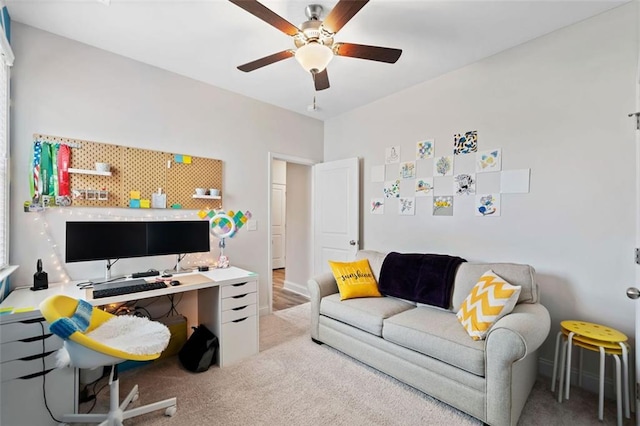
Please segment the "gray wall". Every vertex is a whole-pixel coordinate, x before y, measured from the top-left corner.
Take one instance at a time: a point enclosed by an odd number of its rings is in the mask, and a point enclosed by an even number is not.
[[[39,133],[221,159],[224,172],[223,207],[227,210],[250,210],[258,223],[257,232],[243,230],[228,242],[226,252],[232,264],[260,273],[260,309],[267,308],[268,241],[267,196],[271,186],[268,182],[268,151],[276,152],[317,161],[322,160],[323,130],[322,122],[116,55],[26,26],[14,23],[12,41],[16,59],[12,77],[13,102],[11,140],[12,160],[11,255],[10,262],[21,266],[12,280],[12,286],[30,285],[37,258],[42,258],[53,282],[62,274],[54,263],[56,252],[59,257],[64,253],[64,223],[72,212],[78,218],[145,215],[155,217],[177,214],[194,219],[198,218],[195,211],[136,211],[125,209],[68,209],[63,213],[55,209],[43,215],[22,212],[22,202],[28,199],[28,169],[33,133]],[[114,273],[128,273],[153,267],[165,269],[173,265],[173,257],[122,260],[114,266]],[[67,264],[66,269],[73,280],[102,275],[103,266],[101,262]]]
[[[536,267],[543,303],[551,312],[553,328],[541,356],[548,361],[553,359],[553,340],[562,319],[581,319],[607,324],[633,336],[634,304],[625,297],[625,288],[635,282],[634,262],[636,187],[633,123],[626,115],[635,109],[635,80],[638,57],[637,1],[442,76],[325,122],[325,161],[363,156],[362,199],[367,206],[371,197],[380,197],[382,184],[369,182],[370,166],[384,164],[384,148],[400,144],[402,161],[415,159],[415,142],[430,136],[436,137],[436,155],[451,155],[454,133],[478,129],[480,149],[503,148],[503,170],[531,168],[531,186],[529,194],[502,194],[502,217],[474,217],[472,199],[455,198],[454,217],[433,217],[425,198],[418,200],[416,216],[398,216],[395,200],[385,206],[384,215],[362,214],[362,248],[386,251],[446,253],[463,257],[470,261],[496,261],[528,263]],[[489,176],[483,184],[496,187]],[[452,193],[450,181],[444,192]]]

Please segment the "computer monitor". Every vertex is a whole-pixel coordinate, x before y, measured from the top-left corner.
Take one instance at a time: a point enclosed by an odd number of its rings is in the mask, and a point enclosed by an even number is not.
[[[145,222],[124,222],[92,221],[66,222],[65,263],[138,257],[147,256],[147,228]]]
[[[147,255],[152,256],[156,255],[183,254],[210,251],[209,222],[202,220],[196,221],[169,221],[147,222]]]
[[[128,222],[121,221],[67,222],[66,227],[66,240],[65,259],[66,263],[99,260],[106,260],[106,266],[104,280],[110,280],[111,259],[178,254],[175,270],[179,271],[180,255],[199,252],[206,252],[210,251],[209,222],[204,220],[195,221],[150,221]]]

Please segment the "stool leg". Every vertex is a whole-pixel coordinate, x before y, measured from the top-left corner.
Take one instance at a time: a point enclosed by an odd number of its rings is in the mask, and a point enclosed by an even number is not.
[[[598,412],[599,420],[603,421],[604,397],[604,385],[605,363],[605,352],[603,347],[599,347],[600,355],[600,360],[599,383],[599,401]]]
[[[617,416],[617,425],[622,426],[622,404],[621,381],[621,366],[620,359],[617,354],[612,354],[615,360],[616,374],[616,394]]]
[[[630,418],[630,412],[629,389],[629,382],[628,359],[628,353],[626,344],[623,342],[619,342],[622,350],[622,364],[623,368],[622,372],[623,376],[623,388],[625,416],[626,418]]]
[[[565,399],[569,401],[570,387],[571,361],[572,351],[572,339],[575,332],[570,332],[568,337],[567,346],[567,354],[566,369],[567,367],[565,383],[566,388],[565,393]]]
[[[567,342],[562,342],[561,353],[561,357],[559,367],[559,376],[558,380],[559,384],[558,391],[558,403],[562,403],[563,392],[564,376],[565,366],[566,362],[566,358]]]
[[[559,331],[556,338],[556,343],[554,357],[554,361],[552,378],[551,387],[551,392],[555,392],[555,387],[557,374],[558,360],[559,351],[559,347],[562,336],[562,331]]]
[[[582,347],[580,347],[579,350],[579,368],[578,383],[579,387],[582,387],[582,378],[583,358],[583,352],[584,352]]]

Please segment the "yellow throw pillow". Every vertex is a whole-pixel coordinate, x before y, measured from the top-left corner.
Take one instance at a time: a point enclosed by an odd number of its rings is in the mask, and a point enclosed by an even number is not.
[[[380,297],[382,296],[378,289],[377,283],[371,269],[367,258],[352,262],[339,262],[329,261],[330,266],[339,289],[341,300],[364,297]]]
[[[486,336],[491,326],[501,318],[511,312],[517,303],[521,288],[520,286],[513,286],[497,275],[491,270],[484,273],[462,304],[457,314],[458,319],[470,336],[475,340],[483,340]]]

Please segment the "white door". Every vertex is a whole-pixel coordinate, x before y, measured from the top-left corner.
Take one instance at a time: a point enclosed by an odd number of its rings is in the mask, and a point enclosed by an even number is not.
[[[640,426],[640,389],[640,289],[640,199],[637,198],[636,214],[636,285],[627,289],[627,296],[631,299],[635,299],[635,339],[636,343],[635,354],[636,386],[635,390],[636,404],[636,425]],[[636,128],[635,134],[636,146],[636,193],[640,193],[640,122]],[[640,67],[639,65],[638,92],[638,106],[636,114],[640,114]]]
[[[635,317],[635,339],[636,343],[635,354],[636,387],[634,392],[636,399],[636,425],[640,426],[640,391],[640,358],[640,289],[640,252],[640,199],[638,197],[636,203],[636,286],[627,289],[627,296],[635,301],[636,314]],[[638,55],[638,62],[636,84],[636,109],[635,114],[629,114],[633,117],[635,124],[636,166],[636,194],[640,194],[640,49]],[[640,6],[638,6],[638,16],[640,19]]]
[[[286,185],[273,183],[272,186],[272,205],[271,219],[272,237],[272,269],[285,268],[285,234],[286,212]]]
[[[352,158],[313,165],[313,182],[314,274],[330,271],[328,260],[341,261],[352,260],[358,249],[359,227],[359,158]]]

